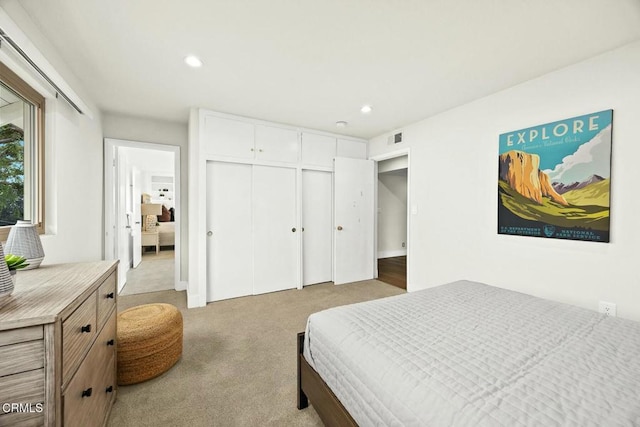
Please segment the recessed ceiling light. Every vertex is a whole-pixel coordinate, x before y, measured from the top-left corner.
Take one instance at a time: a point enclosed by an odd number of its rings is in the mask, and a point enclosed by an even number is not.
[[[361,109],[361,113],[366,114],[367,114],[371,113],[372,109],[373,108],[369,105],[363,105]]]
[[[348,124],[348,122],[344,121],[337,121],[336,123],[336,127],[341,128],[345,128]]]
[[[193,55],[188,55],[190,56],[185,57],[184,62],[188,65],[195,68],[201,67],[203,64],[201,60],[197,57]]]

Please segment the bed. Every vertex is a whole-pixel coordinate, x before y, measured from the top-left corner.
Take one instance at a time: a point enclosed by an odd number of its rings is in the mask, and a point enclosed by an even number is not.
[[[470,281],[459,281],[442,286],[389,298],[329,309],[309,316],[304,333],[298,335],[298,408],[303,409],[310,402],[326,425],[443,426],[569,426],[640,425],[640,323],[602,315],[596,312]]]
[[[175,246],[175,222],[157,222],[157,228],[159,235],[159,246],[163,247],[166,246]]]

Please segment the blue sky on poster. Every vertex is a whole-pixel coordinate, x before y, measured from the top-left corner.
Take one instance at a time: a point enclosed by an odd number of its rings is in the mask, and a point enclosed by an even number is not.
[[[501,134],[499,140],[499,154],[513,150],[536,154],[540,157],[540,169],[546,172],[552,181],[568,184],[576,181],[580,182],[596,174],[608,179],[610,172],[611,133],[612,110],[598,112],[537,126]]]

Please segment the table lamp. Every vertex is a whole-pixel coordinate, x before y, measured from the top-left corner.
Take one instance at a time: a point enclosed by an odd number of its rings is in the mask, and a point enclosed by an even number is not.
[[[29,221],[25,220],[18,220],[16,224],[10,229],[4,249],[6,254],[8,253],[24,257],[29,265],[25,270],[38,268],[42,262],[45,256],[42,244],[36,226]]]
[[[162,215],[162,205],[160,204],[146,203],[141,205],[141,213],[144,219],[144,231],[154,231],[156,226],[157,220],[157,215]]]

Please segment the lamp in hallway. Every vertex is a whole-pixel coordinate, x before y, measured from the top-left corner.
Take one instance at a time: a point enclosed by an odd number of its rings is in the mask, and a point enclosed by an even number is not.
[[[156,225],[157,221],[157,216],[162,214],[162,204],[145,203],[141,205],[141,213],[144,218],[144,231],[151,231],[155,230]]]

